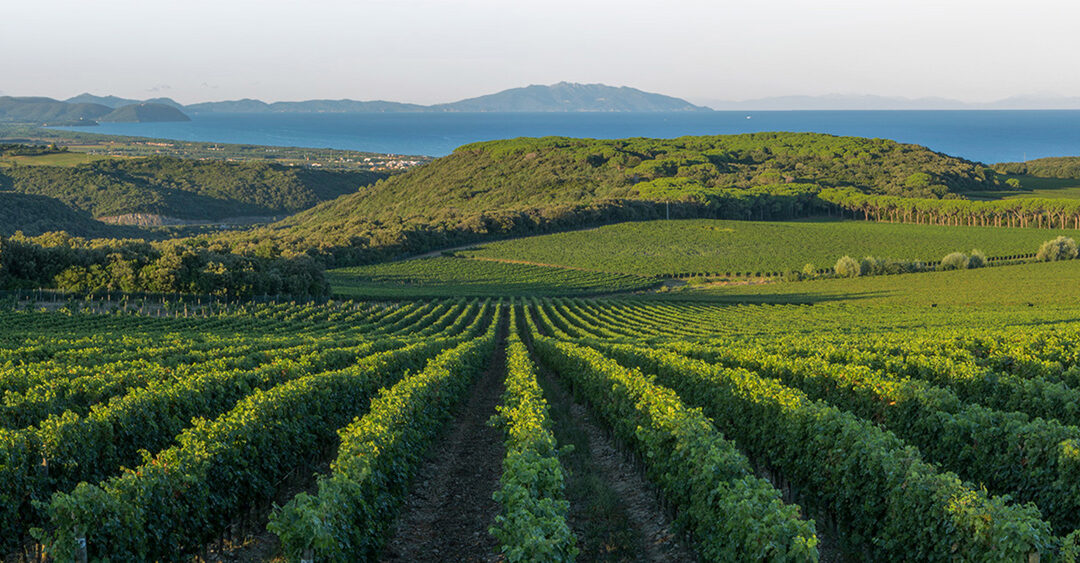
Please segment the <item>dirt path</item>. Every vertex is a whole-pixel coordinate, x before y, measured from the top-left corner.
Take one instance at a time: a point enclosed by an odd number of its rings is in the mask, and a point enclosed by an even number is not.
[[[487,425],[488,419],[492,416],[504,390],[506,321],[506,316],[501,321],[495,353],[487,370],[473,388],[470,397],[429,454],[429,460],[414,480],[413,489],[405,500],[395,531],[380,560],[390,562],[440,561],[477,562],[497,561],[497,542],[487,531],[499,509],[492,496],[498,486],[505,454],[501,430]]]
[[[555,433],[560,446],[572,445],[574,450],[560,457],[568,471],[566,495],[570,503],[569,523],[578,541],[579,561],[620,561],[678,562],[697,561],[697,556],[673,531],[672,523],[658,502],[656,492],[626,455],[618,450],[612,440],[584,406],[575,402],[570,394],[552,374],[541,367],[540,380],[550,407]]]

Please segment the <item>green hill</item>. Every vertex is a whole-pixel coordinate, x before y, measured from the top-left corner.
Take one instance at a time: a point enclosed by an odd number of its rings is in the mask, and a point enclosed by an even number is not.
[[[999,163],[994,165],[994,169],[1000,173],[1004,174],[1027,175],[1044,178],[1075,179],[1080,179],[1080,157],[1049,157],[1022,162]]]
[[[164,157],[135,159],[109,159],[71,167],[45,166],[16,166],[0,170],[0,190],[48,196],[98,218],[129,214],[151,214],[186,220],[216,220],[230,217],[286,215],[356,190],[387,175],[379,173],[327,171],[254,162],[237,163],[187,160]]]
[[[526,138],[465,145],[450,155],[289,218],[271,228],[233,237],[241,249],[270,241],[285,252],[315,252],[333,256],[332,264],[351,264],[474,241],[489,237],[549,232],[625,220],[674,217],[783,219],[818,213],[822,209],[814,193],[822,186],[851,186],[865,192],[920,197],[951,197],[970,190],[1003,189],[995,173],[982,165],[895,141],[803,133],[763,133],[726,136],[609,140],[557,138]]]
[[[95,124],[97,119],[112,112],[112,108],[104,105],[89,103],[66,103],[54,99],[42,97],[22,97],[0,96],[0,122],[41,123],[56,125],[65,124],[82,124],[91,125]]]
[[[98,119],[102,122],[173,122],[190,121],[190,118],[178,109],[169,105],[150,103],[139,103],[118,108]]]
[[[83,237],[108,237],[138,236],[139,230],[132,228],[112,226],[95,220],[88,213],[75,210],[55,199],[43,196],[8,192],[0,192],[0,236],[9,236],[19,231],[29,236],[36,236],[47,232],[65,231],[74,236]]]

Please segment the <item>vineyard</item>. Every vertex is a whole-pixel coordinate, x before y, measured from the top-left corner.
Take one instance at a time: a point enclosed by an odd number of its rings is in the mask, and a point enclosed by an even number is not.
[[[820,220],[791,222],[767,222],[694,219],[688,220],[629,222],[592,229],[520,238],[486,244],[478,249],[458,252],[463,256],[503,260],[517,260],[618,273],[661,276],[703,272],[725,274],[801,270],[808,262],[819,268],[831,268],[841,256],[848,255],[859,258],[869,255],[885,259],[937,261],[950,252],[968,252],[975,248],[995,257],[1033,254],[1042,242],[1059,234],[1077,237],[1075,229],[1044,231],[1017,228],[967,227]]]
[[[631,273],[609,273],[536,265],[489,261],[471,261],[442,256],[333,270],[327,274],[336,294],[357,298],[372,299],[383,298],[419,298],[502,295],[511,296],[568,296],[601,294],[639,290],[657,285],[659,280]]]
[[[0,536],[5,560],[307,560],[311,561],[410,560],[408,543],[451,530],[461,541],[435,560],[595,561],[619,549],[643,549],[649,559],[832,561],[865,560],[1076,561],[1080,540],[1080,332],[1069,309],[1000,306],[993,310],[860,308],[843,305],[741,305],[632,299],[466,297],[399,303],[348,301],[317,304],[231,305],[210,314],[16,310],[0,311],[0,438]],[[460,523],[451,529],[437,510],[431,528],[414,529],[432,504],[416,491],[441,477],[443,456],[466,466],[489,465],[492,475],[447,482],[463,489]],[[629,539],[621,539],[590,514],[601,495],[610,496],[610,515],[626,514]],[[490,434],[486,447],[461,437],[468,417],[482,422],[467,432]],[[566,429],[596,427],[591,444]],[[594,454],[605,443],[615,457]],[[651,533],[641,521],[662,523]]]

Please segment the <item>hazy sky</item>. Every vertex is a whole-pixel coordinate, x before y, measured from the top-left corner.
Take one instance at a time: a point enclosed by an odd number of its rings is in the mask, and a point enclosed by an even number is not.
[[[1080,3],[1073,0],[835,0],[549,0],[525,2],[512,0],[37,0],[5,2],[0,18],[0,94],[68,97],[85,91],[136,98],[170,96],[183,103],[251,97],[269,101],[320,98],[383,99],[424,103],[446,102],[517,86],[565,81],[626,85],[695,100],[731,100],[794,94],[859,93],[912,97],[937,96],[982,102],[1029,92],[1079,96]]]

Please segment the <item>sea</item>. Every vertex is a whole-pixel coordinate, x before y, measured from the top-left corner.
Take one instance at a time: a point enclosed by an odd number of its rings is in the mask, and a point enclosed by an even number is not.
[[[710,135],[773,131],[813,132],[889,139],[923,145],[939,152],[989,164],[1053,156],[1080,156],[1080,110],[944,110],[936,111],[730,111],[659,113],[493,113],[193,114],[191,122],[161,123],[105,123],[92,127],[70,128],[77,131],[178,140],[262,145],[341,149],[407,155],[445,156],[461,145],[479,141],[520,137],[560,136],[608,139],[634,137],[670,138],[688,135]]]

